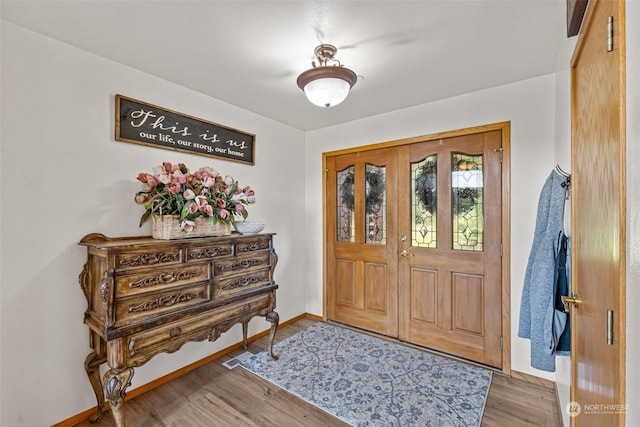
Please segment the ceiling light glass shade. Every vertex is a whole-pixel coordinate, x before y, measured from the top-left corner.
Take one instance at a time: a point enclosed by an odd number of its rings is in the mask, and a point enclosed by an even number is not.
[[[342,66],[339,62],[333,58],[337,50],[333,45],[324,44],[317,47],[314,51],[316,58],[312,63],[313,68],[304,71],[297,79],[297,84],[305,93],[309,101],[315,105],[322,107],[329,107],[337,105],[344,101],[348,95],[350,90],[357,81],[357,75],[351,70]]]
[[[347,81],[337,78],[324,78],[309,82],[304,88],[304,91],[309,101],[314,104],[321,107],[329,107],[337,105],[344,101],[347,97],[351,87]]]

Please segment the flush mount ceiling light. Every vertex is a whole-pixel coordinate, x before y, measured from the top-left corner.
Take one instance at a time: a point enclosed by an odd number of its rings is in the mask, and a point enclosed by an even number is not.
[[[353,87],[357,80],[356,74],[351,70],[343,66],[338,60],[334,59],[337,49],[334,45],[322,44],[313,49],[316,58],[312,63],[312,68],[305,71],[297,78],[297,84],[305,93],[308,100],[315,105],[322,107],[329,107],[337,105],[345,100],[349,93],[349,90]]]

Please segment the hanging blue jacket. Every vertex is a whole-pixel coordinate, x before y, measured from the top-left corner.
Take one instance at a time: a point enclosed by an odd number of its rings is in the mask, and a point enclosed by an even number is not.
[[[563,231],[563,222],[565,195],[563,184],[566,178],[554,170],[547,179],[540,194],[533,242],[525,274],[521,303],[518,336],[531,339],[531,366],[537,369],[551,372],[555,371],[555,355],[550,352],[548,339],[551,333],[549,320],[549,314],[554,315],[554,286],[558,237]]]

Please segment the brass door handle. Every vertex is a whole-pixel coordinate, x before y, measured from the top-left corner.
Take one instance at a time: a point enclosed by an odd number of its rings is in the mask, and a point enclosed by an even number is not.
[[[564,311],[568,313],[569,311],[570,304],[576,305],[576,309],[577,308],[579,304],[583,303],[583,301],[579,299],[577,295],[573,293],[573,296],[562,296],[561,299],[564,306]]]
[[[414,256],[414,254],[409,252],[405,250],[402,250],[400,253],[401,256],[405,257],[410,256]]]

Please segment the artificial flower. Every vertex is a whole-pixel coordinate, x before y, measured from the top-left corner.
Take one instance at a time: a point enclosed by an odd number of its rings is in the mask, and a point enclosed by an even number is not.
[[[208,217],[213,224],[218,222],[233,223],[236,215],[245,219],[248,215],[245,205],[255,203],[255,194],[250,186],[240,187],[235,179],[228,175],[223,176],[211,167],[202,167],[192,174],[183,163],[174,164],[163,161],[162,165],[154,167],[151,174],[147,173],[138,173],[137,180],[142,183],[141,191],[136,193],[134,199],[136,203],[144,205],[145,211],[141,217],[140,226],[154,215],[176,215],[182,229],[186,231],[194,230],[195,224],[194,219],[199,216]]]

